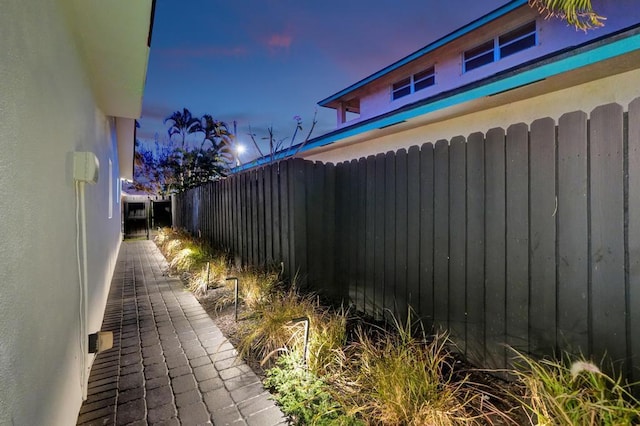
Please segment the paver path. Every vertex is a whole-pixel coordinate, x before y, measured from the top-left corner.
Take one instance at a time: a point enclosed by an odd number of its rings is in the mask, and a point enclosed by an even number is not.
[[[78,419],[78,425],[130,424],[135,425],[247,425],[266,426],[287,424],[286,418],[272,400],[253,371],[238,357],[237,353],[193,295],[185,290],[179,279],[165,276],[166,261],[152,241],[123,242],[112,282],[104,319],[102,331],[112,331],[114,335],[114,348],[98,355],[92,367],[88,389],[88,398],[82,406]]]

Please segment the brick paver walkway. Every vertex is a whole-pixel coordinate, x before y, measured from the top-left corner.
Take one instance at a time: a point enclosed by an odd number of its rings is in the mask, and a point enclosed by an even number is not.
[[[185,291],[179,279],[165,276],[166,262],[152,241],[135,241],[122,244],[108,300],[102,331],[114,331],[114,348],[98,355],[93,365],[89,381],[88,398],[82,406],[78,419],[78,425],[130,424],[135,425],[157,424],[168,425],[254,425],[259,426],[286,425],[286,419],[264,389],[259,379],[239,357],[234,349],[191,293]]]

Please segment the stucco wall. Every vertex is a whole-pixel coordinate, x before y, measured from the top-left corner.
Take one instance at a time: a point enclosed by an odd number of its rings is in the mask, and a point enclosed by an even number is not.
[[[74,425],[81,402],[80,298],[76,243],[76,198],[72,170],[72,152],[91,151],[97,154],[101,166],[99,183],[86,188],[89,289],[88,333],[97,331],[102,320],[110,280],[120,242],[120,209],[114,198],[113,218],[108,219],[109,184],[114,184],[118,174],[117,152],[113,119],[102,114],[96,106],[85,71],[68,30],[60,1],[32,0],[28,1],[3,1],[0,16],[0,165],[0,291],[0,424],[33,425]],[[108,159],[113,163],[113,182],[108,182]]]
[[[368,140],[347,146],[341,147],[310,155],[304,155],[304,159],[335,163],[408,147],[442,139],[450,140],[452,137],[460,135],[465,136],[478,131],[484,132],[495,127],[502,127],[506,129],[509,125],[521,122],[530,123],[538,118],[551,117],[555,119],[568,112],[582,110],[588,113],[597,106],[615,101],[626,108],[631,101],[640,95],[640,70],[635,70],[581,85],[474,113],[469,114],[381,137]]]

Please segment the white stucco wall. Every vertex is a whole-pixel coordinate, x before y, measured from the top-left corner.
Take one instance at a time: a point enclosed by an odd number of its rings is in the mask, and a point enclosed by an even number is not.
[[[67,28],[61,2],[48,0],[2,1],[0,17],[0,180],[0,375],[0,424],[31,425],[74,425],[81,403],[80,296],[76,247],[76,200],[72,169],[72,152],[77,151],[92,151],[98,156],[101,166],[99,184],[86,187],[88,234],[89,310],[88,332],[96,332],[101,324],[109,284],[120,242],[120,208],[114,199],[113,218],[108,219],[108,193],[108,161],[112,160],[114,182],[118,175],[118,159],[113,119],[105,116],[96,106],[85,70]]]
[[[409,147],[443,139],[449,140],[458,135],[467,136],[474,132],[484,132],[495,127],[501,127],[506,129],[509,125],[521,122],[528,123],[540,118],[549,117],[557,119],[564,113],[581,110],[588,113],[599,105],[615,102],[621,105],[626,109],[631,101],[640,95],[640,70],[635,70],[581,85],[474,113],[469,114],[377,138],[373,138],[346,146],[340,147],[339,142],[328,146],[326,151],[302,156],[309,160],[336,163]]]

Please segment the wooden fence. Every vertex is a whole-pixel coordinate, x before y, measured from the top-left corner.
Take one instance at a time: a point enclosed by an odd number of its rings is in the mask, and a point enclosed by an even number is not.
[[[563,115],[556,123],[550,118],[469,135],[334,165],[292,160],[244,173],[177,196],[176,224],[231,249],[246,263],[284,262],[288,271],[300,271],[315,288],[347,297],[359,310],[380,318],[388,311],[402,317],[410,305],[426,325],[447,328],[462,353],[477,364],[492,367],[506,367],[511,354],[505,344],[524,352],[542,355],[567,350],[589,354],[598,362],[606,353],[630,379],[640,380],[640,99],[636,99],[625,113],[619,104],[601,105],[590,114],[575,112]]]

